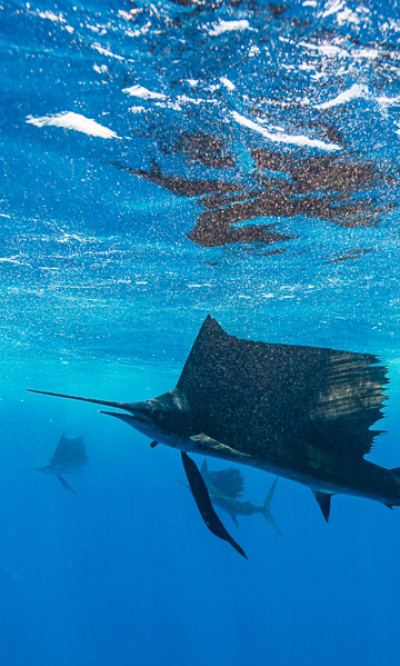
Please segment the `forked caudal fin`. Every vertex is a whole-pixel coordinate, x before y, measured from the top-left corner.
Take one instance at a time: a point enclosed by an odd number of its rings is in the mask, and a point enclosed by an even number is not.
[[[270,506],[271,500],[277,484],[279,477],[277,477],[273,483],[266,498],[261,506],[261,513],[267,520],[278,534],[282,537],[283,536],[279,529],[278,525],[272,516],[270,510]]]

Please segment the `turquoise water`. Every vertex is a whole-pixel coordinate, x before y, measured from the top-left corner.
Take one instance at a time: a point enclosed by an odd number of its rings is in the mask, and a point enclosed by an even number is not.
[[[149,448],[149,440],[119,422],[98,414],[96,407],[26,393],[32,388],[124,401],[146,400],[174,387],[203,320],[210,312],[229,334],[248,339],[325,347],[376,354],[388,368],[390,379],[383,429],[368,459],[387,467],[399,467],[400,394],[399,287],[400,9],[398,3],[328,2],[134,3],[110,1],[91,4],[4,2],[0,8],[0,276],[0,421],[1,443],[0,653],[5,664],[52,666],[93,664],[252,665],[261,663],[342,666],[392,663],[397,658],[399,514],[371,501],[335,496],[328,526],[308,488],[280,479],[270,508],[285,538],[280,539],[260,515],[240,520],[239,530],[222,514],[223,521],[249,556],[248,562],[206,530],[186,488],[179,453],[166,447]],[[89,462],[81,477],[67,477],[77,496],[65,492],[56,477],[21,471],[47,463],[63,431],[70,437],[84,436]],[[246,499],[260,505],[274,477],[245,466]],[[221,470],[225,463],[211,459],[210,467]]]

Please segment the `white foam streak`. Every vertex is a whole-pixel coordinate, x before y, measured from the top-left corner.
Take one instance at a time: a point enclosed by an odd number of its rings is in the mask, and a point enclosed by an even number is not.
[[[20,263],[20,259],[18,256],[15,256],[11,257],[0,257],[0,262],[7,263],[21,264]]]
[[[230,21],[220,20],[219,23],[213,23],[211,28],[205,28],[211,36],[217,36],[225,32],[230,31],[235,31],[252,30],[248,21],[244,19],[240,20],[234,20]]]
[[[130,107],[129,110],[130,112],[138,114],[146,111],[145,107],[141,106],[138,106],[134,107]]]
[[[43,12],[42,11],[38,11],[39,17],[43,19],[52,20],[50,21],[55,22],[66,23],[66,19],[64,18],[62,14],[57,15],[53,12],[49,10]]]
[[[344,57],[349,57],[349,52],[335,45],[329,43],[325,43],[317,45],[315,44],[303,41],[300,41],[298,45],[313,51],[318,51],[322,55],[326,57],[332,58],[337,57],[341,58]]]
[[[300,135],[289,135],[283,132],[272,133],[260,125],[234,111],[232,114],[233,119],[243,126],[258,132],[266,138],[273,142],[289,144],[304,147],[318,148],[323,150],[332,151],[340,150],[341,148],[338,144],[330,143]]]
[[[386,96],[382,96],[376,98],[377,103],[382,107],[387,108],[387,107],[400,105],[400,96],[392,98],[384,97]]]
[[[377,49],[371,49],[361,49],[357,51],[356,50],[353,54],[355,58],[360,58],[375,59],[378,57],[379,53]]]
[[[325,10],[322,14],[322,18],[325,18],[329,16],[338,12],[345,7],[345,3],[341,0],[333,0],[335,1],[329,5],[327,10]]]
[[[166,95],[159,93],[151,91],[139,85],[135,85],[128,88],[123,89],[123,92],[131,96],[136,97],[143,99],[166,99]]]
[[[96,44],[92,44],[92,48],[96,50],[102,55],[105,55],[122,61],[125,59],[121,56],[117,55],[113,53],[108,49],[102,47],[99,44],[95,43]]]
[[[368,89],[365,85],[355,84],[350,88],[342,93],[341,93],[335,98],[333,99],[315,106],[314,108],[321,110],[332,108],[332,107],[344,104],[355,99],[364,98],[368,98]]]
[[[26,122],[40,128],[47,126],[53,126],[81,132],[90,136],[107,139],[120,138],[115,132],[101,125],[92,119],[89,119],[82,115],[74,112],[63,112],[54,115],[41,117],[36,118],[32,116],[27,117]]]
[[[232,83],[228,78],[224,77],[220,77],[220,80],[221,82],[227,89],[232,91],[233,90],[236,88],[235,84]]]

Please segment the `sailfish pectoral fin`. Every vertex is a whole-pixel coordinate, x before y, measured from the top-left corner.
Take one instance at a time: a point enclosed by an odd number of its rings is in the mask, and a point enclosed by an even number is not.
[[[182,460],[186,475],[194,498],[203,520],[210,531],[216,536],[229,542],[244,558],[248,559],[242,548],[239,546],[229,534],[213,508],[207,487],[194,461],[188,456],[186,452],[181,451]]]
[[[73,494],[77,494],[76,493],[67,482],[65,479],[58,474],[57,476],[63,486],[66,491],[70,490]]]
[[[312,490],[314,496],[317,501],[319,506],[326,521],[328,524],[330,514],[331,500],[332,495],[330,494]]]

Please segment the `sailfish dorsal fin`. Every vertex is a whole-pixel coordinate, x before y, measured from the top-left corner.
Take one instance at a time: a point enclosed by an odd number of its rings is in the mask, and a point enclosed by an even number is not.
[[[51,460],[50,461],[50,465],[73,464],[83,464],[87,462],[88,458],[85,452],[84,438],[80,437],[69,439],[63,433],[58,443]]]
[[[340,351],[334,349],[259,342],[241,339],[228,335],[212,317],[208,316],[204,322],[190,352],[177,386],[185,395],[189,403],[195,431],[205,433],[210,439],[224,443],[243,454],[261,458],[270,441],[279,442],[289,455],[308,455],[309,447],[336,455],[359,460],[370,451],[376,431],[370,430],[371,426],[383,416],[381,411],[385,398],[383,387],[387,384],[386,371],[375,355]]]

